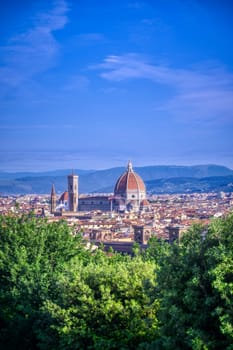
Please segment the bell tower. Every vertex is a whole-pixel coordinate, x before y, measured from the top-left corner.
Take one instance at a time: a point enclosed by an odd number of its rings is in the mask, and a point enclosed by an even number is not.
[[[71,175],[68,175],[68,201],[69,211],[76,212],[78,208],[78,176],[73,174],[73,171]]]
[[[134,240],[136,243],[143,244],[145,243],[145,237],[144,226],[142,225],[135,225],[133,226],[134,232]]]

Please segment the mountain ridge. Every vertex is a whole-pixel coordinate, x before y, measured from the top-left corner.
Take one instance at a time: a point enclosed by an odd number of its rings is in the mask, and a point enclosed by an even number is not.
[[[54,182],[57,193],[63,193],[67,188],[67,175],[71,173],[71,170],[59,170],[35,173],[25,172],[14,173],[0,172],[0,193],[5,194],[49,193]],[[148,181],[152,181],[153,186],[163,185],[164,189],[169,187],[167,186],[168,179],[181,179],[188,178],[192,179],[193,185],[196,181],[196,179],[233,176],[233,170],[224,166],[222,166],[211,164],[205,165],[183,166],[161,166],[157,165],[155,166],[135,167],[134,169],[142,178],[145,181],[148,192],[152,184]],[[127,169],[123,167],[116,167],[102,170],[86,170],[74,169],[74,173],[79,174],[79,193],[106,192],[113,192],[115,184],[118,178]],[[168,180],[172,182],[172,187],[175,191],[175,180]],[[207,180],[213,184],[213,179]],[[224,183],[227,180],[222,178]],[[179,180],[176,186],[180,185]]]

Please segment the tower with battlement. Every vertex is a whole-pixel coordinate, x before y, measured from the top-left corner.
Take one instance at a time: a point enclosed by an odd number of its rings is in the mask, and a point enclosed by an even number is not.
[[[78,176],[72,173],[73,174],[68,175],[68,205],[69,211],[74,212],[76,212],[78,209]]]

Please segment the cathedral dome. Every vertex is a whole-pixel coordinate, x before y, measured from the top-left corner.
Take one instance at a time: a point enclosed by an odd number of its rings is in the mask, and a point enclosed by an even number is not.
[[[129,192],[145,193],[146,192],[145,185],[143,181],[139,175],[133,171],[132,164],[133,163],[129,162],[128,165],[127,171],[120,176],[117,181],[115,187],[114,192],[115,196],[120,195],[125,195]]]
[[[59,202],[63,203],[68,201],[68,191],[66,191],[60,196],[59,201]]]

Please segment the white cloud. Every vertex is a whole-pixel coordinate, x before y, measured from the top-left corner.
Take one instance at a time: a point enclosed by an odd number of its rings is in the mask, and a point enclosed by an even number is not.
[[[55,6],[54,7],[50,12],[46,13],[42,13],[38,15],[38,21],[41,26],[48,29],[50,31],[54,31],[60,29],[62,29],[66,24],[68,20],[66,14],[69,9],[67,4],[65,0],[59,0],[55,2]]]
[[[89,68],[98,70],[100,77],[111,82],[120,82],[132,79],[146,79],[152,81],[159,86],[162,85],[172,88],[174,92],[173,97],[167,99],[166,103],[156,106],[156,110],[163,110],[180,117],[210,118],[214,118],[218,117],[232,122],[233,98],[233,74],[226,71],[227,70],[219,65],[211,66],[204,65],[200,67],[182,69],[160,64],[153,64],[140,55],[132,54],[133,53],[119,56],[115,55],[111,55],[106,57],[103,62]]]
[[[54,8],[46,13],[39,13],[35,18],[30,28],[26,31],[10,39],[7,46],[0,48],[3,64],[0,70],[1,82],[5,87],[16,87],[23,82],[31,78],[35,75],[46,70],[53,65],[59,53],[59,45],[52,32],[63,28],[68,21],[67,16],[68,6],[64,0],[60,0],[55,3]]]

